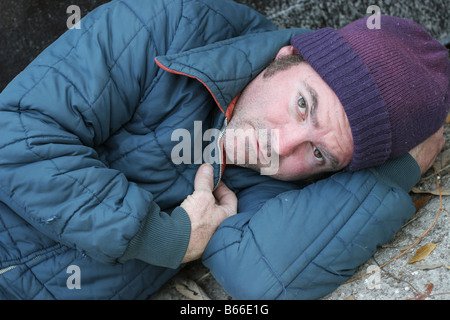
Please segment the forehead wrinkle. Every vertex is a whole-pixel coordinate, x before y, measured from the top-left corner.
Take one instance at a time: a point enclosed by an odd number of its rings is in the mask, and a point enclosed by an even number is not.
[[[352,135],[348,136],[348,131],[349,125],[345,120],[347,119],[345,115],[344,110],[342,115],[336,116],[334,118],[336,124],[333,129],[329,132],[330,136],[327,138],[332,140],[334,145],[333,149],[337,154],[343,155],[342,162],[346,161],[347,156],[345,156],[349,150],[351,144],[352,146]],[[339,168],[338,166],[341,161],[329,154],[329,156],[335,158],[332,160],[334,167]],[[328,151],[324,150],[324,154]],[[329,118],[332,115],[328,114]],[[327,122],[331,123],[331,120]]]
[[[312,103],[309,110],[311,119],[314,127],[319,128],[320,126],[318,122],[317,114],[318,102],[318,97],[317,93],[308,83],[304,82],[303,83],[309,94],[312,101]]]
[[[334,170],[338,170],[339,168],[339,160],[334,156],[329,153],[328,152],[326,149],[322,149],[324,150],[320,150],[323,155],[330,160],[331,164],[331,169]]]
[[[309,109],[311,119],[313,126],[317,129],[321,129],[321,127],[318,120],[318,109],[319,101],[317,92],[307,83],[303,81],[303,84],[307,90],[309,95],[310,95],[312,101],[312,105],[310,107],[310,111]],[[329,161],[331,164],[331,169],[334,170],[339,170],[339,166],[340,160],[339,162],[338,158],[333,155],[322,145],[320,151]],[[339,146],[339,141],[338,144]]]

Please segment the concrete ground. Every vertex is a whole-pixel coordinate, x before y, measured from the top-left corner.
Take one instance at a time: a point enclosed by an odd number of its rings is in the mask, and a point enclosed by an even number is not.
[[[450,299],[450,258],[448,254],[450,247],[449,235],[450,219],[447,213],[439,208],[450,210],[450,197],[444,196],[432,195],[428,203],[418,211],[413,219],[397,233],[394,239],[379,249],[373,257],[359,268],[355,276],[362,275],[375,266],[382,265],[396,257],[422,237],[419,242],[404,254],[373,274],[367,275],[350,283],[342,285],[323,299],[328,300],[350,299],[359,300],[382,300],[431,299],[435,300]],[[70,1],[38,0],[34,1],[22,0],[0,0],[0,91],[47,46],[66,30],[66,21],[69,16],[66,12],[68,6],[73,4],[80,6],[82,15],[108,0],[84,0]],[[344,1],[320,0],[316,1],[300,0],[236,0],[252,7],[269,18],[280,28],[301,27],[315,29],[329,26],[337,28],[366,15],[367,9],[374,1],[368,0]],[[394,15],[411,19],[421,24],[437,39],[445,43],[450,43],[450,0],[413,0],[403,1],[381,0],[377,2],[382,14]],[[201,263],[195,262],[190,264],[162,289],[153,299],[190,299],[207,298],[221,300],[231,299]],[[450,142],[450,125],[446,126],[447,145],[437,162],[441,167],[439,174],[441,188],[450,188],[449,162]],[[421,261],[411,264],[407,263],[421,246],[431,243],[436,244],[435,249]],[[417,186],[418,190],[427,191],[436,189],[433,171],[429,171]],[[411,192],[411,198],[416,199],[428,195]]]

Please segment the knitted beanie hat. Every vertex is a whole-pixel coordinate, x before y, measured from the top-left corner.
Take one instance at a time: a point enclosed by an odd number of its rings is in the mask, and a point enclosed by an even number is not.
[[[450,106],[449,90],[450,68],[447,49],[433,38],[419,25],[409,20],[388,16],[380,16],[380,29],[370,29],[367,25],[367,17],[356,21],[336,31],[332,28],[326,28],[293,37],[291,43],[301,55],[315,70],[337,95],[343,105],[351,127],[354,143],[354,152],[352,161],[346,169],[350,172],[380,164],[388,160],[405,154],[440,129],[444,123]]]

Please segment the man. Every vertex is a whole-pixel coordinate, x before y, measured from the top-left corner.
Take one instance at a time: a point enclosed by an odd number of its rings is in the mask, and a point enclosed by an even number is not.
[[[315,64],[313,50],[316,33],[301,29],[278,30],[266,19],[248,8],[229,1],[186,0],[114,1],[94,11],[84,19],[80,30],[70,30],[47,49],[0,94],[0,208],[1,212],[0,293],[3,299],[74,299],[147,298],[186,263],[201,257],[220,283],[236,298],[317,298],[327,293],[351,276],[355,268],[373,254],[376,246],[388,240],[415,211],[407,192],[420,179],[420,171],[427,170],[442,146],[442,115],[448,111],[448,68],[440,47],[432,46],[431,78],[444,74],[426,97],[435,108],[425,126],[408,119],[399,133],[382,121],[397,120],[382,84],[367,76],[377,72],[348,62],[349,48],[337,49],[328,57],[343,64]],[[359,114],[354,102],[376,101],[382,97],[385,117]],[[173,153],[183,138],[174,134],[177,129],[187,130],[193,149]],[[316,173],[346,170],[312,184],[297,180]],[[259,174],[268,164],[264,156],[278,154],[279,166],[269,176]],[[400,142],[406,129],[423,130],[405,146]],[[338,73],[342,86],[327,77],[341,65],[348,73]],[[247,146],[237,145],[239,129],[249,132]],[[383,127],[374,131],[358,127],[369,122]],[[199,166],[207,156],[221,160]],[[349,90],[359,82],[367,87],[362,91]],[[351,83],[353,71],[362,77]],[[209,130],[220,130],[220,135],[211,136]],[[299,62],[298,52],[309,63]],[[225,168],[225,161],[239,164]],[[259,132],[266,132],[265,139],[260,139]],[[244,161],[238,158],[244,148]]]

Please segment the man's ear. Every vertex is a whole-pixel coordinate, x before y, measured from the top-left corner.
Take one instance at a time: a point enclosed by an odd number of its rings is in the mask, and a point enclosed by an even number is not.
[[[289,46],[285,46],[280,49],[275,58],[275,60],[280,59],[278,58],[289,56],[294,54],[298,54],[298,51],[291,45]]]

